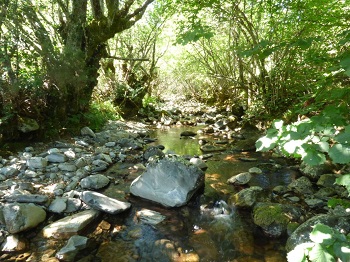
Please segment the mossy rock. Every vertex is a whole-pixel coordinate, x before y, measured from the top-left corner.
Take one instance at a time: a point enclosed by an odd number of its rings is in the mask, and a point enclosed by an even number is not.
[[[273,237],[278,237],[282,235],[287,232],[287,227],[290,222],[294,222],[298,220],[301,216],[301,210],[291,205],[284,205],[276,203],[259,203],[254,206],[253,212],[253,219],[255,224],[262,228],[264,232],[268,235],[275,236]]]

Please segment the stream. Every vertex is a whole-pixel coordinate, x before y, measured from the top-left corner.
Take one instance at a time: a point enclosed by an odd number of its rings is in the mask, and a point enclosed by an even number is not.
[[[250,210],[237,209],[226,204],[229,196],[238,192],[241,188],[230,185],[226,182],[228,178],[247,170],[260,164],[269,163],[269,157],[257,152],[241,152],[233,153],[212,153],[213,156],[206,161],[208,167],[205,173],[205,188],[197,193],[186,206],[178,208],[165,208],[156,204],[134,197],[128,193],[130,183],[143,172],[135,167],[136,160],[116,164],[107,170],[106,175],[114,178],[115,182],[102,192],[108,196],[129,201],[132,205],[131,210],[125,214],[116,216],[106,215],[103,219],[112,226],[113,230],[109,230],[109,235],[105,237],[97,252],[97,256],[103,261],[241,261],[286,261],[286,255],[284,249],[286,238],[268,238],[252,221]],[[200,149],[199,139],[216,139],[210,136],[204,137],[198,135],[194,138],[180,138],[181,132],[185,130],[197,131],[200,127],[173,127],[166,130],[160,129],[154,130],[151,136],[157,141],[149,145],[164,145],[164,153],[174,153],[180,155],[198,156],[203,154]],[[263,174],[252,182],[266,189],[271,188],[278,184],[290,184],[292,173],[287,170],[282,174],[283,170],[278,174]],[[138,218],[138,212],[145,209],[156,211],[165,217],[164,221],[155,225],[144,223]],[[242,159],[252,159],[257,161],[242,161]]]

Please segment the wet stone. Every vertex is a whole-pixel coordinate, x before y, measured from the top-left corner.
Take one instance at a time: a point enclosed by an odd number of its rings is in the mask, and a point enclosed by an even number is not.
[[[130,208],[131,204],[127,202],[123,202],[106,196],[100,193],[95,192],[91,191],[86,191],[82,193],[81,198],[83,201],[91,207],[98,210],[111,214],[117,214],[122,212]]]
[[[88,238],[83,236],[76,235],[71,237],[70,238],[65,246],[56,253],[56,257],[60,260],[67,261],[74,261],[75,258],[79,251],[83,250],[84,249],[88,246]]]
[[[136,215],[139,220],[140,221],[146,224],[156,225],[157,224],[163,221],[166,217],[162,215],[158,212],[152,210],[146,209],[142,209],[136,213]]]
[[[240,185],[244,185],[248,183],[249,183],[250,179],[251,181],[252,176],[250,172],[243,172],[245,173],[241,173],[232,177],[227,180],[227,183],[232,184]]]

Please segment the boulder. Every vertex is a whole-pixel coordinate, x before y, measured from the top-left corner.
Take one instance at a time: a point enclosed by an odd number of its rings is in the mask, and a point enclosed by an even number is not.
[[[237,193],[233,195],[229,198],[229,203],[230,205],[234,205],[240,207],[252,207],[258,200],[263,189],[261,187],[257,186],[252,186],[252,187],[244,189]]]
[[[297,228],[291,235],[288,239],[286,245],[286,251],[288,252],[292,250],[297,246],[301,244],[308,243],[313,243],[310,239],[310,233],[312,232],[313,228],[316,224],[322,224],[326,225],[343,233],[346,235],[350,232],[350,218],[349,214],[342,216],[330,214],[320,214],[322,215],[317,215],[313,217],[306,221]]]
[[[31,118],[23,117],[18,117],[18,127],[17,125],[18,130],[22,132],[22,133],[26,133],[38,130],[40,127],[36,120]]]
[[[197,167],[198,166],[191,165],[183,159],[172,158],[165,158],[156,162],[149,164],[146,171],[132,182],[130,188],[130,192],[134,195],[159,203],[164,206],[169,207],[176,207],[185,205],[197,190],[204,185],[204,172]]]
[[[301,210],[294,206],[290,205],[275,203],[258,203],[254,206],[253,213],[253,219],[255,224],[262,228],[263,231],[266,235],[274,237],[279,237],[287,232],[287,227],[290,222],[294,222],[298,220],[302,215]]]
[[[33,204],[12,203],[10,204],[6,204],[3,209],[3,215],[6,227],[8,231],[12,234],[20,232],[35,227],[46,219],[46,213],[44,209],[38,206]]]

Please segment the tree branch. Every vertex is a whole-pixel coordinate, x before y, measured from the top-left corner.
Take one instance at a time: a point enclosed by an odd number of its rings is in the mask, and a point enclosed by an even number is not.
[[[110,58],[118,60],[129,61],[149,61],[149,59],[147,58],[128,58],[113,56],[108,56],[105,58]]]

